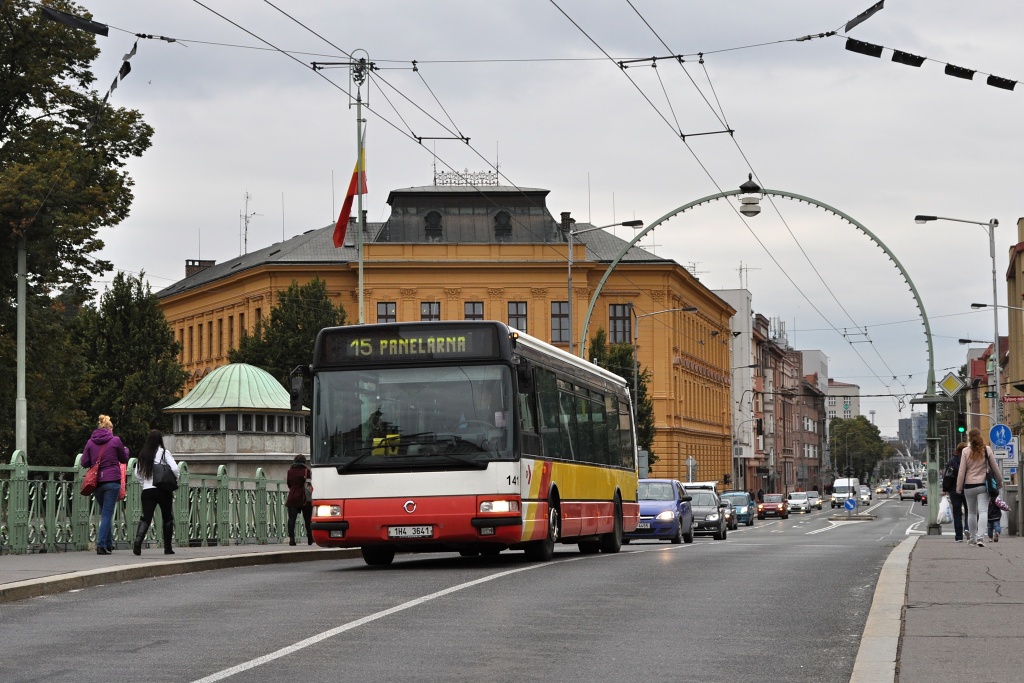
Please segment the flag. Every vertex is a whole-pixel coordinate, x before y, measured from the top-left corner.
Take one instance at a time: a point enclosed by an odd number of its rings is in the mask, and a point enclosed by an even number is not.
[[[343,245],[354,199],[357,194],[367,194],[365,166],[365,146],[364,146],[357,161],[338,220],[336,224],[333,236],[334,246],[339,248]]]

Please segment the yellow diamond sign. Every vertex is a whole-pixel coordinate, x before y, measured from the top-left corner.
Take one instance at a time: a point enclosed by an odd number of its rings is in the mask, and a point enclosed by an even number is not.
[[[957,376],[950,372],[938,383],[943,392],[950,397],[954,396],[957,392],[965,386],[964,382],[957,377]]]

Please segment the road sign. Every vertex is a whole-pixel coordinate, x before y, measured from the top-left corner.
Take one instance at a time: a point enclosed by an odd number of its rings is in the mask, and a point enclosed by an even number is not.
[[[844,508],[849,511],[853,511],[857,506],[857,501],[853,498],[848,498],[844,503]]]
[[[1005,460],[1008,464],[1016,464],[1017,459],[1019,437],[1014,437],[1009,444],[1004,447],[1006,453]]]
[[[949,372],[938,385],[946,395],[952,397],[965,386],[964,382],[951,372]]]
[[[1011,442],[1013,436],[1012,432],[1008,426],[1000,423],[993,426],[990,430],[989,441],[996,447],[1003,448]]]
[[[1003,396],[1002,399],[1003,402],[1024,402],[1024,396],[1013,395],[1009,396]]]
[[[997,395],[995,391],[985,391],[984,394],[984,398],[995,398],[996,396]]]

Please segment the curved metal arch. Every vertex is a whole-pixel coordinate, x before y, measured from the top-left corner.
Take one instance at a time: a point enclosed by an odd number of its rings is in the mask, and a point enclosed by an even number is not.
[[[847,214],[829,205],[809,197],[780,190],[762,189],[760,194],[792,199],[810,204],[833,214],[852,225],[863,233],[882,249],[891,262],[896,266],[910,290],[921,317],[925,334],[928,359],[928,368],[926,396],[935,396],[934,352],[930,324],[921,298],[909,274],[897,258],[879,238],[861,223]],[[642,230],[628,243],[611,263],[599,282],[593,294],[584,320],[578,347],[580,356],[585,357],[587,335],[590,319],[604,285],[614,269],[630,250],[650,231],[662,223],[679,214],[701,205],[727,197],[748,193],[737,189],[706,196],[678,207],[651,223]]]

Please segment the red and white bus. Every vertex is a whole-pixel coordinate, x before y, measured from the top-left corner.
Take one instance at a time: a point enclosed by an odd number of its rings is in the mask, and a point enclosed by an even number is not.
[[[390,565],[396,552],[457,551],[466,556],[522,549],[531,560],[550,560],[557,543],[577,543],[581,552],[618,552],[624,531],[634,531],[639,517],[635,432],[628,388],[623,378],[507,326],[493,321],[395,323],[324,328],[317,337],[313,365],[303,369],[313,380],[312,421],[313,538],[319,546],[359,547],[368,565]]]

